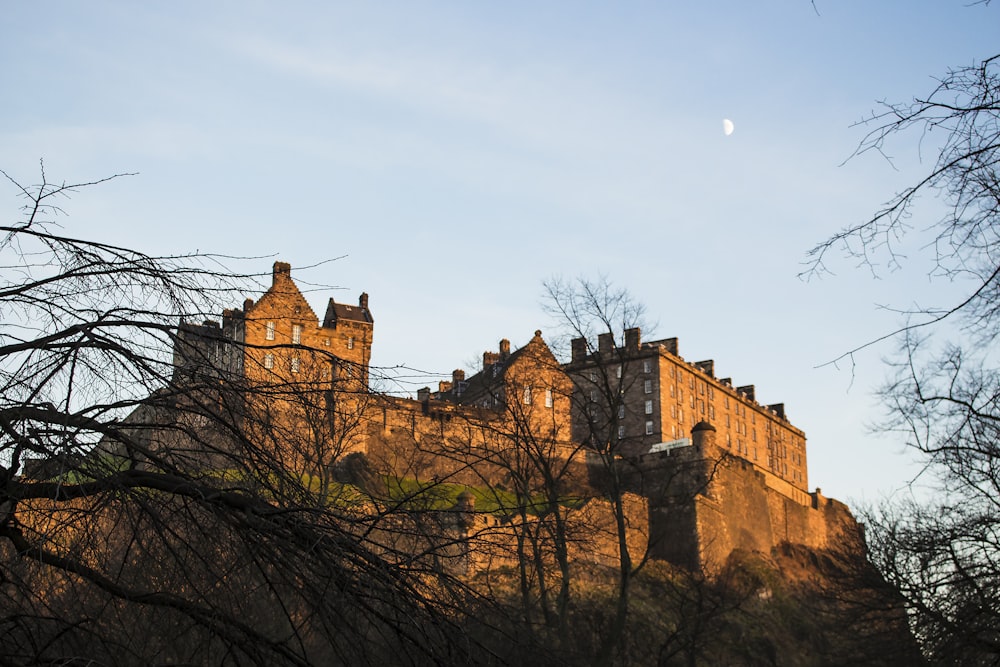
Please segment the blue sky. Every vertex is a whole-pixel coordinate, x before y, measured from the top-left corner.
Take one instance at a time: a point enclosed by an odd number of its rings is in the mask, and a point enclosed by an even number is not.
[[[842,499],[874,499],[899,487],[917,472],[895,436],[867,432],[880,413],[871,392],[885,375],[881,360],[891,347],[869,349],[839,368],[821,364],[896,325],[897,317],[877,306],[945,302],[954,286],[930,285],[918,246],[903,269],[875,280],[848,260],[832,262],[836,275],[807,283],[797,277],[807,249],[838,228],[858,222],[919,173],[921,156],[915,136],[893,145],[894,167],[871,154],[844,163],[865,131],[852,125],[875,109],[878,100],[903,100],[932,88],[934,75],[996,52],[1000,9],[952,1],[823,1],[764,1],[755,3],[578,2],[283,2],[61,2],[9,4],[0,27],[0,168],[27,183],[37,180],[39,158],[57,180],[83,181],[121,172],[139,173],[83,192],[66,204],[68,231],[153,252],[205,251],[260,258],[247,265],[265,271],[276,258],[301,266],[341,258],[295,276],[302,281],[341,288],[310,293],[315,305],[332,296],[348,302],[367,290],[376,318],[375,362],[449,374],[509,337],[516,347],[551,325],[539,305],[542,281],[553,276],[606,275],[644,302],[656,327],[645,336],[676,336],[688,361],[714,358],[718,374],[755,387],[762,403],[785,402],[788,415],[808,434],[811,483]],[[16,214],[13,190],[2,186],[8,218]],[[736,132],[724,137],[721,119],[732,118]],[[930,200],[921,214],[932,222],[935,203]]]

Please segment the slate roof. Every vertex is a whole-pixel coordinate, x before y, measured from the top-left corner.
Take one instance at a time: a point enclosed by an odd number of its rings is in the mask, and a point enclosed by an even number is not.
[[[329,299],[323,323],[323,327],[335,327],[337,322],[341,320],[355,321],[373,323],[373,318],[369,309],[354,305],[336,303],[333,299]]]

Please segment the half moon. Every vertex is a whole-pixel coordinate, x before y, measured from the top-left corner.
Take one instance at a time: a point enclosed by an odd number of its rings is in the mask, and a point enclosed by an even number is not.
[[[734,125],[732,121],[727,118],[722,120],[723,126],[724,135],[727,136],[731,135],[734,131]]]

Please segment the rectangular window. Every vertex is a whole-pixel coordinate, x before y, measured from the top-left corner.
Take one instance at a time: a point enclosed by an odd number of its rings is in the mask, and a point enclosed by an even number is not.
[[[653,413],[653,400],[646,400],[644,407],[644,413],[648,415]]]
[[[620,365],[616,367],[616,378],[620,379],[621,377],[622,379],[622,374],[623,370],[621,365],[620,367]]]
[[[646,435],[653,435],[654,431],[654,425],[653,421],[645,421],[645,431]]]
[[[589,378],[590,382],[595,383],[596,383],[597,379],[597,375],[596,372],[592,371],[589,374]]]
[[[290,369],[292,373],[298,373],[300,369],[300,361],[299,357],[292,357],[290,364]]]
[[[347,349],[354,349],[354,337],[348,337],[347,344]]]
[[[675,397],[675,386],[674,384],[670,384],[670,395],[671,397]]]
[[[671,417],[676,419],[677,415],[677,406],[672,404],[671,409]]]
[[[324,340],[324,346],[329,347],[331,344],[331,339],[330,337],[326,337]]]
[[[618,428],[618,438],[621,439],[625,437],[625,429],[624,425],[619,425]]]
[[[265,336],[266,340],[275,340],[275,321],[266,321],[266,331]]]
[[[523,390],[523,404],[530,405],[532,401],[531,386],[525,386]]]
[[[553,393],[551,388],[546,388],[545,393],[545,407],[553,407]]]
[[[271,353],[266,353],[264,357],[264,365],[265,369],[269,369],[269,370],[274,368],[274,355]]]
[[[652,369],[652,364],[650,360],[644,360],[643,363],[643,372],[646,373],[650,373]]]
[[[652,380],[648,379],[644,381],[644,393],[648,394],[652,393]]]
[[[591,390],[590,395],[590,401],[596,403],[598,400],[598,394],[597,390]]]
[[[709,406],[708,408],[709,412],[709,416],[711,420],[715,420],[715,415],[714,406],[710,405]]]
[[[292,324],[292,344],[301,344],[302,334],[302,326],[297,324]]]
[[[623,405],[619,405],[618,410],[618,417],[619,419],[623,419],[625,415],[625,406]]]

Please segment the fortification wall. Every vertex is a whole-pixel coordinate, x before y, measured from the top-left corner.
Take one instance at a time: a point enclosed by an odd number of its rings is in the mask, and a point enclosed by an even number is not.
[[[749,461],[715,445],[713,430],[695,428],[691,446],[644,456],[630,463],[629,483],[631,488],[640,489],[650,500],[650,541],[654,556],[683,565],[711,570],[720,567],[732,552],[737,549],[767,553],[782,543],[799,544],[818,549],[862,549],[861,530],[846,505],[817,493],[807,494]]]

